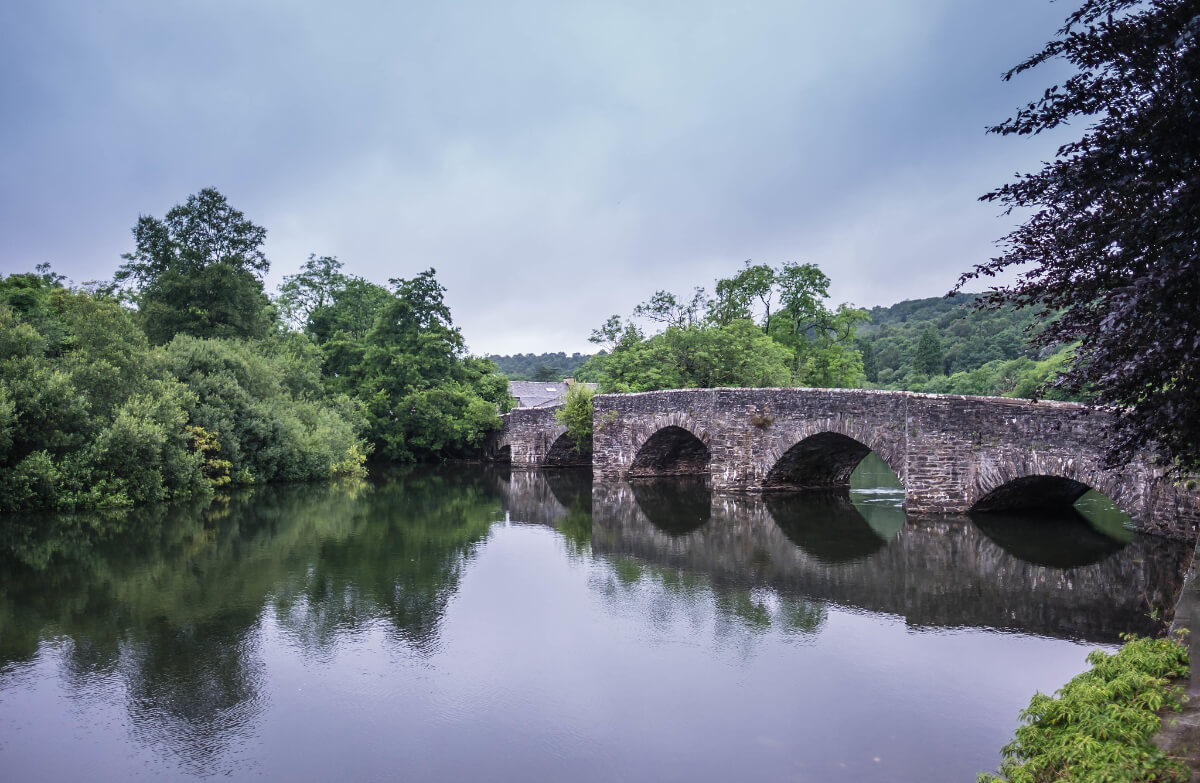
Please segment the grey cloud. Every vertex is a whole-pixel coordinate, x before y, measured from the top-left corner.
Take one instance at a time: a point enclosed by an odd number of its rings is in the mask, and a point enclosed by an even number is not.
[[[1004,86],[998,75],[1048,39],[1069,9],[1037,0],[990,3],[955,0],[861,0],[851,3],[486,3],[118,2],[82,4],[48,0],[0,9],[0,96],[13,119],[0,127],[0,271],[19,271],[46,259],[78,281],[112,274],[138,213],[161,214],[203,186],[213,185],[269,232],[272,286],[313,252],[339,255],[351,271],[379,281],[436,266],[470,346],[477,351],[587,350],[586,334],[610,312],[626,312],[658,287],[684,291],[734,269],[741,259],[817,261],[832,276],[837,297],[869,305],[943,293],[960,272],[986,256],[1007,225],[973,199],[1011,174],[1053,154],[1047,141],[1018,144],[983,136],[984,125],[1001,120],[1050,77]]]

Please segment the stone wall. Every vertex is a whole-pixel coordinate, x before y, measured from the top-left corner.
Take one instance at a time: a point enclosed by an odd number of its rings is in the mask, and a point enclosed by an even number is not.
[[[1200,519],[1197,497],[1164,478],[1162,469],[1146,456],[1118,470],[1105,469],[1100,461],[1109,422],[1108,414],[1078,404],[867,390],[792,389],[706,389],[595,396],[594,405],[593,471],[598,479],[615,479],[659,473],[704,473],[717,491],[767,491],[780,489],[845,488],[853,467],[870,448],[892,468],[906,489],[906,507],[913,513],[963,513],[986,499],[994,507],[1070,505],[1087,486],[1099,490],[1127,512],[1143,530],[1180,538],[1195,538]],[[689,459],[670,461],[660,432],[673,432],[669,447]],[[1028,477],[1048,477],[1044,481],[1020,482]],[[707,466],[695,456],[708,452]],[[640,453],[648,446],[653,458]]]
[[[489,440],[484,449],[485,460],[510,463],[513,468],[568,467],[586,467],[592,464],[592,455],[590,449],[576,450],[574,442],[567,433],[567,428],[558,422],[554,415],[562,406],[541,408],[517,408],[502,416],[503,428]]]

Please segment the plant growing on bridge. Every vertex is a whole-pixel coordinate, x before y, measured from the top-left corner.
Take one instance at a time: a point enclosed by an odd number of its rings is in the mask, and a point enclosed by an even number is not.
[[[1190,671],[1186,648],[1175,639],[1130,638],[1114,656],[1096,649],[1087,658],[1094,668],[1074,678],[1053,697],[1036,694],[1021,715],[1023,723],[1012,742],[1004,747],[999,776],[980,774],[979,782],[1039,783],[1043,781],[1188,781],[1189,771],[1179,762],[1170,759],[1151,742],[1161,725],[1160,711],[1165,707],[1180,710],[1182,688],[1171,685],[1170,678],[1186,677]]]
[[[568,390],[564,404],[555,414],[556,420],[567,428],[568,434],[574,443],[575,452],[581,453],[591,450],[593,438],[593,390],[585,383],[574,383]]]

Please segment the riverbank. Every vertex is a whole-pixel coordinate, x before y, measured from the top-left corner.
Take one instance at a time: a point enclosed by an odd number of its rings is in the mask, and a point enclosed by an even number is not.
[[[1171,627],[1171,634],[1181,633],[1189,652],[1189,658],[1192,662],[1191,673],[1187,683],[1182,712],[1165,711],[1159,735],[1155,739],[1155,744],[1169,756],[1186,764],[1194,780],[1200,779],[1200,672],[1195,664],[1200,648],[1196,640],[1196,633],[1200,628],[1200,559],[1194,556],[1177,602]]]

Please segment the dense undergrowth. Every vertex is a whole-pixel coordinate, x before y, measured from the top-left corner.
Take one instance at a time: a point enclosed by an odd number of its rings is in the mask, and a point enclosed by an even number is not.
[[[978,782],[1041,783],[1051,781],[1111,782],[1122,781],[1188,781],[1188,768],[1163,754],[1151,741],[1161,726],[1160,710],[1180,708],[1183,689],[1170,681],[1189,675],[1188,653],[1178,639],[1127,638],[1126,644],[1114,655],[1096,649],[1087,657],[1093,668],[1073,678],[1052,697],[1037,693],[1021,714],[1022,722],[1014,740],[1002,749],[1004,758],[997,775],[981,774]]]

